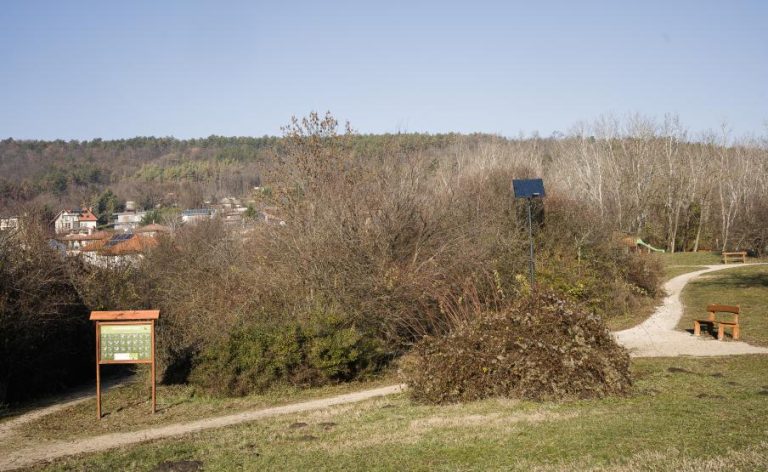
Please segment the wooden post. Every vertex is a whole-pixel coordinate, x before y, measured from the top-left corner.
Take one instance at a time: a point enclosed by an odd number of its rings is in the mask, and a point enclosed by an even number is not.
[[[155,320],[152,320],[151,329],[151,369],[152,391],[152,413],[155,414],[156,412],[156,371],[155,348]]]
[[[96,390],[97,416],[98,419],[101,419],[102,415],[101,410],[101,397],[100,374],[100,322],[96,321],[96,326]]]

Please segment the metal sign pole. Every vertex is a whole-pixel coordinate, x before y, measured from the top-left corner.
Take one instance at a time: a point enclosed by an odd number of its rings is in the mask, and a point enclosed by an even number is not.
[[[533,289],[535,285],[535,275],[534,242],[532,232],[532,200],[529,196],[527,199],[527,206],[528,220],[529,230],[530,252],[530,259],[529,263],[530,267],[530,277],[531,289]]]
[[[514,179],[512,182],[512,190],[516,199],[526,198],[527,202],[527,213],[529,230],[530,258],[529,265],[531,289],[535,288],[535,263],[534,242],[532,228],[532,198],[545,198],[545,192],[542,179]]]

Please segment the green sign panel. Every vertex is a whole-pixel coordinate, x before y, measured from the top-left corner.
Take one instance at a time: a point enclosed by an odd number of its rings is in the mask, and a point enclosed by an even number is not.
[[[135,325],[114,325],[102,324],[100,327],[100,359],[103,361],[122,361],[151,360],[152,345],[151,344],[151,326],[147,324]]]

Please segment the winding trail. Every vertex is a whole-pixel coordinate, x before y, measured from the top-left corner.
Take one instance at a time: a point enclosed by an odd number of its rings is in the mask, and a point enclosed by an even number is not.
[[[82,439],[45,442],[31,447],[14,451],[4,456],[0,456],[0,471],[16,469],[67,456],[84,453],[93,453],[143,442],[188,434],[216,428],[225,427],[274,416],[322,409],[338,405],[359,402],[370,399],[402,392],[405,385],[394,385],[327,398],[256,410],[252,410],[230,415],[222,416],[122,433],[111,433]]]
[[[632,357],[665,357],[686,355],[691,356],[718,356],[763,353],[768,353],[768,348],[754,346],[738,341],[718,341],[707,336],[697,337],[675,329],[683,314],[683,307],[680,297],[682,290],[689,281],[702,274],[727,269],[756,265],[766,265],[763,263],[727,265],[709,265],[704,269],[680,275],[666,282],[663,288],[668,295],[650,318],[633,328],[613,333],[617,342],[629,350]]]
[[[321,399],[262,409],[251,410],[235,414],[161,426],[131,432],[107,434],[80,439],[44,442],[0,456],[0,471],[11,470],[72,455],[98,452],[114,448],[244,423],[278,415],[311,411],[403,392],[407,386],[400,384]],[[652,316],[636,327],[613,333],[614,339],[628,349],[633,357],[662,357],[688,355],[693,356],[717,356],[762,353],[768,353],[768,349],[734,341],[721,342],[711,339],[694,337],[688,333],[674,330],[684,313],[680,295],[687,282],[702,274],[744,266],[710,265],[705,269],[681,275],[670,280],[664,286],[667,296]],[[0,425],[0,440],[12,433],[17,426],[91,397],[79,395],[67,402],[27,413],[18,419]]]

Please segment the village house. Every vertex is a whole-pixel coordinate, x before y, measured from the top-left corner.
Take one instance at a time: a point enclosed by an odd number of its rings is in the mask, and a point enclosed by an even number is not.
[[[138,228],[147,212],[143,211],[137,211],[135,201],[126,201],[126,208],[124,212],[115,213],[116,220],[114,226],[115,231],[129,232]]]
[[[84,209],[62,210],[57,216],[54,221],[55,230],[56,234],[78,233],[87,234],[93,233],[96,229],[97,225],[97,218],[93,213],[91,208]]]
[[[203,220],[211,219],[217,212],[213,209],[188,209],[182,211],[182,223],[192,223],[197,222]]]
[[[0,231],[6,231],[17,230],[19,227],[19,218],[14,216],[9,217],[0,217]]]
[[[77,254],[81,249],[95,241],[104,240],[110,238],[112,234],[104,231],[99,231],[88,234],[68,234],[58,237],[57,240],[64,245],[68,254]]]
[[[167,226],[161,225],[154,223],[148,225],[137,228],[134,232],[135,233],[143,236],[156,237],[162,234],[167,234],[171,233],[171,229]]]
[[[102,267],[112,267],[136,264],[143,256],[146,251],[157,246],[158,242],[156,238],[149,236],[131,233],[115,233],[107,234],[106,238],[91,242],[79,251],[85,261],[91,264]]]

